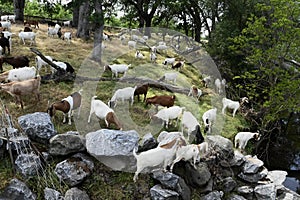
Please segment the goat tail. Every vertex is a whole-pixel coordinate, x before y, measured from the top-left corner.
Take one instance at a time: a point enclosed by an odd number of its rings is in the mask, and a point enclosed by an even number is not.
[[[92,101],[96,99],[97,97],[98,96],[93,96],[91,99]]]
[[[136,159],[137,157],[137,153],[136,152],[138,151],[138,147],[135,147],[133,150],[133,154]]]

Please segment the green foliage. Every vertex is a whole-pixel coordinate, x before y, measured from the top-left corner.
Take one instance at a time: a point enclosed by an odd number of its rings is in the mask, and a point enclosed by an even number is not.
[[[0,0],[0,9],[1,13],[14,13],[14,9],[13,6],[12,1],[2,0]]]

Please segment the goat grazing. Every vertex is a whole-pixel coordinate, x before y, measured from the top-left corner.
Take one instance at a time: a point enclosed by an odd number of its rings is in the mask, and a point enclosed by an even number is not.
[[[62,35],[61,30],[61,26],[57,24],[53,27],[55,28],[49,27],[48,28],[48,36],[54,37],[56,35],[59,37],[57,38],[61,38]]]
[[[137,161],[137,168],[135,174],[132,181],[136,182],[139,173],[144,169],[148,167],[159,167],[157,166],[162,165],[164,171],[168,170],[167,169],[167,166],[171,164],[176,153],[180,140],[181,139],[177,138],[168,143],[161,146],[157,146],[156,148],[145,151],[137,155],[136,151],[138,150],[136,149],[133,150],[133,154]]]
[[[181,70],[183,68],[185,61],[180,61],[176,62],[175,64],[173,64],[171,68],[173,69],[177,69]]]
[[[151,63],[156,63],[157,56],[156,56],[155,52],[152,52],[151,50],[150,55],[150,59]]]
[[[144,56],[138,49],[135,54],[135,58],[140,59],[144,59]]]
[[[142,86],[137,86],[137,87],[134,92],[134,96],[137,96],[138,98],[138,102],[140,99],[139,95],[143,94],[144,95],[144,99],[143,101],[145,102],[149,86],[148,82],[147,84],[141,85]]]
[[[39,76],[35,77],[37,78],[22,81],[18,82],[10,82],[5,84],[1,84],[0,86],[0,90],[2,90],[8,93],[16,99],[16,103],[20,103],[21,105],[22,110],[23,108],[23,104],[21,98],[21,96],[30,95],[28,94],[33,94],[35,95],[37,100],[39,101],[40,99],[40,92],[39,92],[41,77]]]
[[[198,124],[200,128],[200,125],[198,121],[194,115],[190,112],[188,111],[184,111],[183,113],[181,122],[182,132],[183,133],[185,128],[187,128],[187,132],[188,138],[187,140],[189,141],[190,135],[196,128],[196,127]],[[196,131],[200,131],[200,135],[201,134],[201,130],[200,129]]]
[[[11,82],[14,81],[25,81],[23,80],[33,79],[36,75],[36,68],[34,67],[22,67],[24,68],[13,69],[9,70],[9,71],[8,75],[7,80]]]
[[[6,30],[11,31],[11,22],[9,21],[3,21],[5,22],[1,21],[0,24],[1,22],[2,27],[8,29]]]
[[[110,101],[108,103],[109,107],[116,107],[117,103],[117,100],[122,100],[123,103],[126,99],[127,100],[131,101],[131,105],[133,105],[134,99],[134,95],[135,89],[138,87],[136,86],[134,87],[128,87],[116,90]]]
[[[171,65],[172,67],[175,62],[175,58],[165,58],[164,62],[161,64],[167,65]]]
[[[202,90],[197,88],[197,86],[193,85],[192,85],[188,94],[188,96],[192,96],[191,95],[196,98],[196,99],[198,103],[200,96],[201,98],[202,92]]]
[[[205,126],[204,133],[209,132],[207,133],[211,133],[212,124],[216,121],[217,112],[217,108],[213,108],[208,110],[202,115],[202,119]]]
[[[240,105],[244,103],[245,102],[247,103],[248,102],[248,98],[246,97],[241,98],[241,102],[231,100],[224,97],[222,100],[223,107],[222,110],[222,114],[225,115],[225,112],[226,108],[233,109],[233,117],[234,117],[237,111],[240,107]]]
[[[180,117],[181,117],[183,112],[185,108],[186,107],[173,106],[172,107],[166,108],[164,108],[158,111],[153,117],[156,117],[162,120],[163,121],[162,125],[163,127],[165,123],[166,128],[168,128],[169,122],[169,121],[173,119],[177,119],[176,122],[176,126],[178,125],[178,121]]]
[[[2,63],[7,63],[13,66],[13,69],[17,68],[26,67],[24,66],[29,66],[29,59],[25,56],[17,56],[15,57],[0,57],[0,68],[2,72],[3,70],[2,65],[4,64]]]
[[[207,86],[210,85],[211,81],[211,78],[212,77],[208,76],[203,78],[202,83],[203,83],[205,88],[209,87]]]
[[[32,43],[36,44],[35,37],[36,39],[36,33],[32,32],[26,32],[23,31],[19,32],[19,37],[22,41],[25,46],[25,40],[31,40],[31,41],[30,45],[34,44]]]
[[[200,154],[199,145],[193,144],[189,144],[185,146],[179,146],[176,152],[176,157],[174,161],[172,163],[170,167],[170,171],[172,172],[174,165],[178,162],[182,160],[187,161],[191,159],[193,159],[193,161],[192,163],[195,169],[196,169],[196,163],[199,162],[200,162]]]
[[[36,67],[39,72],[42,66],[45,66],[50,65],[42,59],[41,58],[40,56],[37,56],[35,57]],[[52,62],[53,60],[51,56],[45,56],[48,60]],[[51,66],[52,72],[54,72],[53,68]]]
[[[91,104],[90,113],[88,119],[88,123],[90,123],[91,117],[92,114],[95,113],[95,115],[99,118],[103,120],[104,118],[107,128],[108,126],[109,128],[110,124],[115,124],[118,129],[122,129],[121,123],[120,123],[113,110],[106,105],[105,103],[100,100],[96,99],[97,97],[98,96],[93,96],[91,100]]]
[[[170,96],[168,95],[163,95],[159,96],[155,95],[155,96],[147,98],[146,101],[146,107],[148,104],[152,104],[156,106],[157,107],[158,105],[166,107],[170,107],[174,105],[175,99],[176,98],[175,95]]]
[[[25,25],[34,26],[34,28],[39,28],[39,22],[36,20],[28,20],[24,22],[24,27]]]
[[[132,64],[125,65],[127,64],[111,64],[113,65],[108,65],[104,66],[104,71],[109,70],[112,72],[112,79],[114,74],[115,74],[115,77],[118,78],[118,73],[124,73],[124,75],[125,75],[131,65]]]
[[[166,81],[173,82],[173,84],[176,84],[176,80],[178,75],[178,72],[169,72],[165,73],[163,77],[158,80],[159,81]]]
[[[72,93],[71,95],[65,98],[60,101],[52,103],[49,107],[48,106],[47,113],[52,117],[55,115],[56,111],[57,110],[62,111],[64,116],[63,121],[63,123],[66,123],[66,116],[68,113],[68,124],[71,125],[71,116],[73,115],[73,111],[76,109],[78,109],[78,116],[80,115],[81,101],[82,96],[81,95],[81,89],[80,91]]]
[[[234,142],[235,144],[235,148],[239,148],[241,151],[245,150],[245,148],[247,144],[250,139],[255,139],[257,142],[260,138],[260,136],[259,132],[254,132],[256,133],[250,132],[240,132],[236,134]]]

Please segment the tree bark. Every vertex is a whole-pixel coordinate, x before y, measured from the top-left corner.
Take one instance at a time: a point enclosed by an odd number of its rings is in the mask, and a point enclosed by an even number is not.
[[[73,14],[72,23],[72,27],[78,27],[79,13],[79,6],[74,6],[73,9]]]
[[[79,12],[78,27],[76,35],[76,37],[85,39],[86,40],[90,38],[89,29],[89,23],[90,9],[90,4],[88,0],[84,2],[83,2],[79,8]]]
[[[14,6],[15,21],[18,23],[22,23],[23,25],[24,19],[24,12],[25,4],[25,0],[13,0]]]

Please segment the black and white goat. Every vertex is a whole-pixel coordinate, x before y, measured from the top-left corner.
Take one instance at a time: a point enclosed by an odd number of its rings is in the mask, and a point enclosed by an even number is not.
[[[66,121],[66,114],[68,114],[68,124],[71,125],[71,116],[73,115],[73,111],[76,109],[78,109],[78,116],[80,115],[81,101],[82,95],[81,97],[81,92],[82,90],[77,91],[79,92],[75,92],[73,93],[69,96],[65,98],[60,101],[52,103],[49,107],[48,106],[47,113],[52,117],[55,115],[56,111],[57,110],[62,111],[64,116],[63,123],[67,122]]]

